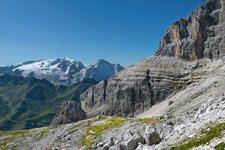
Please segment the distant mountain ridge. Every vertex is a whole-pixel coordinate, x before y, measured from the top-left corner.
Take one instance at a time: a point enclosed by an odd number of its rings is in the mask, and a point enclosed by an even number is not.
[[[45,79],[49,81],[55,85],[71,85],[82,81],[85,79],[90,78],[98,82],[113,76],[119,72],[124,69],[120,64],[112,64],[102,59],[98,60],[97,63],[89,65],[88,67],[84,66],[82,62],[68,58],[58,59],[60,58],[56,59],[51,59],[32,61],[28,61],[14,66],[10,66],[0,67],[0,75],[7,74],[26,77],[34,77],[38,79]]]
[[[99,81],[104,80],[115,75],[124,68],[118,64],[112,64],[102,59],[98,60],[97,63],[87,66],[89,67],[84,66],[82,62],[68,58],[62,59],[51,59],[45,60],[29,61],[13,66],[0,67],[0,130],[10,130],[27,129],[45,126],[50,124],[50,123],[58,111],[58,109],[66,100],[75,101],[77,106],[80,107],[80,95],[90,87],[98,83]]]
[[[52,84],[48,81],[44,79],[40,80],[33,77],[12,76],[12,75],[5,74],[5,75],[0,76],[0,130],[10,130],[27,129],[49,125],[52,120],[58,111],[60,105],[68,100],[74,101],[78,103],[80,102],[80,94],[84,92],[88,88],[97,83],[97,82],[91,79],[85,79],[81,82],[74,84],[70,86],[56,86]]]

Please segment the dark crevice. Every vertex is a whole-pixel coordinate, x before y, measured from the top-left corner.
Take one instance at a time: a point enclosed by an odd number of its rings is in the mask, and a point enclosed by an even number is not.
[[[141,85],[139,86],[138,97],[142,104],[142,110],[144,111],[145,108],[142,96],[142,90]]]
[[[104,92],[103,94],[104,100],[106,100],[106,90],[108,83],[107,79],[106,81],[105,79],[103,84]]]
[[[151,78],[150,75],[150,71],[151,70],[147,69],[146,74],[146,79],[145,79],[147,83],[150,93],[150,104],[153,105],[155,104],[155,102],[153,98],[154,92],[153,94],[152,86],[150,82]]]
[[[95,88],[93,86],[92,91],[92,97],[91,95],[92,104],[94,104],[94,100],[95,102],[94,97]]]
[[[134,115],[135,109],[135,96],[136,98],[135,93],[135,89],[133,88],[130,89],[131,94],[131,98],[132,110],[132,115]]]

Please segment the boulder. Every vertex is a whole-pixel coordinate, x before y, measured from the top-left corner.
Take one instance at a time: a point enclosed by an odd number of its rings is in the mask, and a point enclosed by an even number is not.
[[[169,106],[173,104],[175,102],[173,101],[169,101]]]
[[[145,144],[145,140],[143,136],[138,132],[131,133],[133,132],[129,131],[127,133],[126,131],[124,135],[123,136],[124,142],[127,149],[128,150],[135,150],[138,146],[139,143],[144,144]]]
[[[144,135],[146,143],[149,145],[159,144],[162,140],[160,136],[156,131],[156,129],[148,126],[145,131]]]
[[[86,115],[86,114],[83,110],[80,105],[80,103],[76,103],[75,101],[67,101],[65,102],[61,105],[59,114],[54,118],[51,124],[52,125],[56,126],[58,125],[74,122],[82,120],[87,118]]]
[[[120,144],[116,144],[116,145],[109,148],[109,150],[129,150],[124,146],[126,145]]]
[[[108,149],[114,145],[114,143],[113,138],[110,138],[110,139],[97,144],[98,149],[108,150]]]

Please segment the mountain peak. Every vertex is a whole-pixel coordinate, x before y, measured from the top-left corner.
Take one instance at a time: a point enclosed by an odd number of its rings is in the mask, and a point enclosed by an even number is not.
[[[64,60],[71,61],[71,62],[76,61],[68,57],[65,57]]]
[[[109,66],[114,65],[112,64],[107,61],[103,59],[99,59],[94,65],[97,67],[104,66]]]
[[[224,46],[225,40],[225,27],[224,29],[225,21],[225,5],[224,0],[209,0],[191,13],[184,19],[180,19],[170,26],[167,30],[165,34],[160,43],[160,45],[155,55],[174,57],[185,60],[192,61],[199,59],[204,58],[216,59],[221,58],[225,55],[225,50],[224,52],[225,44]]]
[[[8,73],[14,75],[26,77],[34,77],[40,79],[45,79],[56,85],[68,85],[82,81],[87,78],[90,78],[99,81],[103,80],[115,75],[116,74],[120,71],[123,70],[123,67],[117,67],[113,64],[112,64],[105,60],[101,59],[96,62],[96,63],[86,67],[79,61],[66,57],[64,58],[50,59],[46,59],[34,61],[27,61],[18,65],[10,67],[1,67],[0,70],[0,74],[3,74]]]
[[[100,59],[96,62],[99,63],[109,63],[109,62],[103,59]]]

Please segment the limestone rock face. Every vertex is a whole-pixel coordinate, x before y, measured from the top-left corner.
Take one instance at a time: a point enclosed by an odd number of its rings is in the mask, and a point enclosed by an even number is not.
[[[59,115],[55,117],[51,124],[55,126],[68,123],[74,122],[85,119],[87,118],[85,113],[82,109],[79,104],[78,104],[74,101],[67,101],[63,103],[60,109]]]
[[[194,82],[197,82],[205,72],[201,72],[191,73],[191,71],[197,70],[199,67],[204,66],[206,62],[202,61],[198,62],[187,62],[170,57],[158,57],[154,56],[144,60],[140,62],[135,65],[129,67],[123,71],[113,78],[103,81],[84,92],[81,96],[81,103],[82,107],[88,116],[96,116],[100,114],[116,116],[127,116],[131,117],[141,113],[149,109],[153,105],[162,101],[172,94],[177,92],[182,88]]]
[[[83,110],[90,116],[95,116],[101,114],[119,116],[127,116],[131,117],[147,110],[152,106],[164,100],[194,82],[198,82],[202,77],[203,79],[206,72],[201,72],[197,69],[207,64],[208,59],[198,60],[202,58],[218,59],[223,57],[225,53],[225,22],[224,24],[225,16],[225,0],[209,0],[204,4],[202,5],[194,11],[185,19],[181,19],[169,27],[161,42],[160,46],[156,54],[157,56],[148,58],[134,65],[130,66],[116,76],[101,82],[95,86],[92,87],[81,95],[81,102]]]
[[[175,57],[181,59],[192,61],[206,57],[212,59],[217,59],[223,57],[225,53],[225,30],[224,26],[225,10],[225,0],[208,0],[207,2],[199,7],[194,11],[185,19],[180,19],[169,27],[166,32],[160,44],[159,48],[156,53],[156,55]]]

